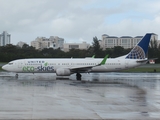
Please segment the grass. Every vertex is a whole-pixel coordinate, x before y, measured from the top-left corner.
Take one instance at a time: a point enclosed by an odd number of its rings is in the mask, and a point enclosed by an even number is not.
[[[0,67],[0,71],[4,71],[1,66]]]
[[[160,72],[160,64],[145,64],[147,65],[138,66],[140,67],[133,68],[126,70],[121,71],[123,72],[151,72],[149,73],[156,72]]]
[[[160,72],[160,68],[152,68],[148,67],[150,68],[146,67],[146,68],[139,67],[137,68],[133,68],[126,70],[121,71],[124,72],[151,72],[149,73],[154,72]]]
[[[0,62],[0,71],[4,71],[2,68],[3,65],[8,63],[4,62]]]

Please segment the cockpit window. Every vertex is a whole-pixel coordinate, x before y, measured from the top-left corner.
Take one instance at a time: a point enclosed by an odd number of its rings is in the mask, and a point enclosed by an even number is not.
[[[13,63],[8,63],[9,65],[13,65]]]

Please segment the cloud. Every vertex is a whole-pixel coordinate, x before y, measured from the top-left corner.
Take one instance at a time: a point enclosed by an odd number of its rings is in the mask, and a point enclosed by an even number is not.
[[[97,36],[101,40],[101,35],[105,33],[105,34],[117,36],[129,35],[132,36],[143,35],[147,32],[154,32],[160,36],[159,27],[160,29],[160,10],[159,6],[160,2],[157,0],[149,1],[151,0],[141,0],[137,2],[133,0],[128,1],[124,0],[118,1],[120,0],[100,0],[102,1],[96,0],[13,0],[0,0],[1,7],[0,8],[0,26],[1,24],[0,31],[2,32],[5,30],[11,34],[11,41],[15,44],[21,41],[27,42],[28,44],[37,37],[40,36],[48,37],[51,36],[58,36],[64,38],[66,42],[70,41],[77,42],[83,40],[92,43],[93,37]]]

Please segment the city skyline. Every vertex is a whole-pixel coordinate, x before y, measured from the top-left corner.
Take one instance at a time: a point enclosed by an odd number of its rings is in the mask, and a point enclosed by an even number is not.
[[[68,45],[76,45],[85,46],[85,49],[89,48],[86,46],[88,45],[92,45],[92,43],[88,43],[85,41],[79,43],[77,42],[67,42],[62,38],[58,36],[51,36],[48,38],[45,36],[41,36],[43,37],[37,37],[27,45],[35,47],[37,49],[49,48],[53,48],[56,49],[60,47],[62,50],[63,48],[63,47],[67,45],[67,47],[69,47]],[[111,36],[107,34],[102,34],[101,38],[103,39],[98,39],[99,41],[100,46],[104,49],[109,48],[113,48],[115,46],[120,46],[126,48],[131,48],[135,46],[143,37],[143,36]],[[0,45],[3,46],[7,45],[8,44],[12,44],[11,41],[11,34],[8,34],[7,31],[3,31],[3,32],[4,33],[0,34],[2,38],[2,35],[8,36],[2,41],[0,41]],[[154,33],[153,33],[152,40],[157,40],[158,44],[160,44],[160,40],[158,40],[158,35]],[[23,41],[19,41],[16,45],[19,45],[17,46],[21,47],[25,44],[27,44],[27,43]],[[64,46],[61,44],[65,44]],[[69,48],[67,48],[67,52],[68,50]],[[123,43],[120,42],[124,41],[123,42]],[[8,38],[10,39],[5,39]],[[84,48],[83,46],[82,48]],[[130,44],[127,44],[128,43]]]
[[[64,38],[66,42],[80,43],[84,41],[91,44],[93,40],[93,37],[97,36],[100,40],[102,34],[108,34],[111,36],[120,36],[124,35],[131,36],[143,36],[147,33],[155,33],[160,36],[160,30],[159,32],[160,24],[160,16],[159,12],[160,10],[159,6],[160,2],[159,0],[152,0],[154,1],[146,0],[135,1],[133,0],[128,1],[122,0],[123,1],[112,0],[83,0],[79,1],[73,0],[68,0],[66,1],[62,0],[56,1],[58,0],[15,0],[13,1],[9,0],[4,1],[0,1],[1,6],[0,10],[1,26],[0,31],[6,31],[12,35],[11,43],[15,45],[20,41],[25,41],[28,45],[32,41],[37,37],[48,36],[59,36]]]

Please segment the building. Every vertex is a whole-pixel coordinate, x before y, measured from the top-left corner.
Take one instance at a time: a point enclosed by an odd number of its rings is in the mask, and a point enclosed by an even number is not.
[[[50,36],[50,38],[41,37],[37,37],[34,41],[31,42],[31,46],[35,47],[35,49],[40,50],[45,49],[43,48],[48,48],[59,49],[57,48],[63,49],[64,39],[62,38],[56,37],[58,36]]]
[[[57,37],[59,36],[52,36],[48,39],[51,41],[52,41],[50,45],[50,47],[53,47],[55,49],[59,49],[57,48],[63,49],[64,39],[62,38]]]
[[[99,43],[102,49],[105,50],[107,48],[114,48],[116,46],[120,46],[124,48],[125,49],[132,48],[144,37],[142,36],[135,36],[137,37],[126,36],[118,37],[114,36],[110,36],[106,34],[104,34],[102,35],[102,39],[103,40],[99,41]],[[158,35],[154,34],[153,33],[151,40],[158,40]]]
[[[158,35],[157,34],[153,34],[151,40],[151,41],[154,41],[154,39],[157,43],[157,47],[159,47],[160,45],[160,40],[158,40]],[[154,43],[155,42],[153,42],[153,43]],[[150,43],[150,45],[151,45],[151,44]]]
[[[4,30],[2,34],[0,34],[0,46],[4,46],[8,44],[10,44],[11,40],[11,35],[9,34],[5,31]]]
[[[85,50],[89,48],[90,46],[91,45],[85,42],[82,43],[64,43],[63,48],[64,51],[67,52],[71,49],[76,49]]]
[[[24,44],[28,44],[26,43],[21,41],[17,43],[17,46],[21,48],[22,48]]]

